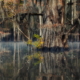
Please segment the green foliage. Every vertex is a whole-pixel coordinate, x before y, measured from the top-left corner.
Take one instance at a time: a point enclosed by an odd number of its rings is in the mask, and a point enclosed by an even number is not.
[[[43,43],[44,43],[42,38],[39,38],[38,40],[32,43],[35,47],[40,48],[42,47]]]
[[[32,36],[34,37],[38,40],[33,42],[31,41],[33,40],[29,40],[28,39],[27,44],[32,45],[38,48],[41,48],[44,42],[43,41],[43,37],[42,39],[39,35],[35,34]]]
[[[41,38],[39,35],[35,34],[32,36],[38,39]]]
[[[27,43],[27,44],[31,45],[32,44],[32,40],[28,40]]]
[[[34,63],[34,65],[36,65],[42,62],[43,58],[43,56],[39,53],[34,53],[36,54],[26,56],[25,58],[26,58],[30,61],[34,59],[35,59],[39,60]]]
[[[41,48],[41,45],[39,41],[36,41],[31,44],[38,48]]]
[[[43,58],[40,53],[36,53],[32,55],[28,55],[27,57],[29,61],[30,60],[34,58],[39,59],[41,61]]]

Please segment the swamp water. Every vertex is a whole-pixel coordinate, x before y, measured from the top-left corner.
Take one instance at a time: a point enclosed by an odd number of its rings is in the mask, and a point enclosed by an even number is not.
[[[0,80],[80,80],[80,49],[79,51],[80,47],[80,42],[69,42],[69,46],[70,50],[69,51],[59,52],[53,53],[55,52],[37,52],[32,49],[30,51],[30,49],[25,42],[0,42]],[[43,58],[42,62],[36,65],[33,64],[37,61],[36,60],[30,61],[30,62],[25,59],[25,56],[33,54],[36,54],[34,53],[38,53],[42,55],[43,57]]]

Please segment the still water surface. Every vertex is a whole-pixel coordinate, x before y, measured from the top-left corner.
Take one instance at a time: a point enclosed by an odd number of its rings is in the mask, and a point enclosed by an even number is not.
[[[80,42],[69,42],[69,46],[70,50],[68,51],[60,52],[56,53],[50,52],[36,52],[32,49],[31,51],[30,49],[25,42],[0,42],[0,80],[80,80],[80,49],[79,51],[80,47]],[[42,55],[43,57],[43,61],[40,63],[36,65],[32,64],[37,61],[36,60],[28,62],[27,61],[25,58],[25,56],[33,54],[36,54],[34,53],[38,53]]]

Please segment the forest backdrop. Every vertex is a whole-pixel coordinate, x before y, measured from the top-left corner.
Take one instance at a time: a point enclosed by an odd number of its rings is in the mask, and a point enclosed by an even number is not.
[[[23,37],[22,36],[26,37],[23,39],[30,41],[28,42],[33,41],[34,37],[33,39],[34,34],[40,35],[41,39],[40,41],[42,42],[40,46],[47,47],[61,47],[68,48],[68,44],[67,41],[70,34],[76,35],[76,33],[79,37],[80,40],[80,16],[79,9],[74,5],[80,2],[77,0],[78,1],[73,0],[75,1],[69,0],[71,1],[65,0],[4,0],[0,0],[0,31],[6,32],[10,32],[12,34],[8,37],[13,37],[12,40],[14,39],[14,41],[21,41],[19,40]]]

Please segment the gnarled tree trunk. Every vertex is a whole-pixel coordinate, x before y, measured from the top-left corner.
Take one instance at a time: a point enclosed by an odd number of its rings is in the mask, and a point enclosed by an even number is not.
[[[65,9],[63,0],[49,0],[48,2],[47,9],[44,13],[45,16],[46,14],[45,19],[46,19],[44,25],[43,27],[42,25],[42,35],[44,39],[44,42],[43,47],[49,47],[47,48],[54,47],[61,47],[68,48],[67,39],[68,39],[67,35],[63,34],[64,32],[63,33],[64,21],[64,9]],[[59,5],[58,2],[59,2],[61,1],[61,2]]]

